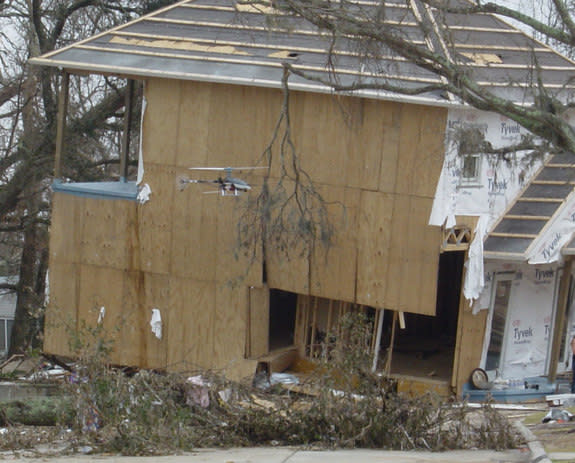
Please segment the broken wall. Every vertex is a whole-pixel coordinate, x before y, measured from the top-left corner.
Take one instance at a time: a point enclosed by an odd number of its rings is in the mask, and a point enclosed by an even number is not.
[[[143,181],[152,191],[145,204],[122,200],[93,199],[55,193],[51,249],[51,300],[47,315],[46,352],[69,353],[65,324],[79,329],[84,322],[95,327],[102,307],[106,307],[103,324],[115,342],[113,363],[170,369],[217,368],[240,376],[252,373],[253,364],[242,359],[265,348],[251,334],[268,332],[261,308],[267,299],[250,297],[249,288],[265,288],[260,246],[238,248],[236,224],[262,179],[257,170],[245,177],[255,188],[250,194],[232,198],[203,193],[203,185],[189,185],[185,191],[177,191],[177,177],[189,173],[188,167],[250,166],[257,164],[270,140],[283,103],[281,91],[238,86],[153,79],[146,83],[147,106],[142,127],[142,149],[145,171]],[[268,245],[267,282],[270,288],[417,313],[434,314],[440,229],[426,224],[443,159],[444,109],[370,100],[292,92],[291,118],[293,134],[302,165],[326,201],[336,229],[335,244],[327,251],[302,256],[295,252],[287,257]],[[161,313],[162,337],[156,337],[149,326],[153,308]],[[271,179],[279,179],[279,164],[272,163]],[[346,214],[339,214],[344,203]]]

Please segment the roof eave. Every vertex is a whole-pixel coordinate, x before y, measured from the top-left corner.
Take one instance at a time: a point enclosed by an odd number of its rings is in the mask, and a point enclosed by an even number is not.
[[[254,78],[237,77],[224,75],[192,73],[176,73],[146,69],[145,71],[129,67],[116,66],[112,69],[102,65],[82,63],[79,67],[78,63],[38,57],[28,60],[31,65],[54,67],[72,73],[105,74],[129,77],[152,78],[161,78],[196,81],[225,84],[248,85],[260,87],[282,89],[282,84],[280,80],[266,80]],[[366,98],[405,103],[419,104],[430,106],[454,108],[464,108],[469,106],[458,101],[428,97],[417,95],[408,95],[378,90],[363,89],[350,92],[336,92]],[[299,82],[289,82],[290,89],[317,93],[331,94],[336,93],[331,87],[311,82],[306,84]]]

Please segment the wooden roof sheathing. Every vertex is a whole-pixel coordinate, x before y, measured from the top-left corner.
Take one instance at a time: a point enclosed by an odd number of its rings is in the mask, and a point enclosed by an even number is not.
[[[76,71],[146,77],[147,76],[277,87],[281,86],[282,62],[288,61],[295,67],[323,79],[336,76],[340,84],[385,82],[408,88],[417,88],[439,82],[439,77],[405,60],[381,45],[374,58],[367,60],[359,51],[359,43],[352,37],[338,37],[332,44],[332,36],[299,17],[286,14],[262,5],[247,5],[236,0],[185,0],[119,27],[32,60],[34,64],[60,67],[72,72]],[[467,67],[480,84],[494,92],[522,101],[530,101],[529,89],[536,78],[541,79],[548,91],[566,99],[572,96],[574,87],[564,87],[565,73],[574,69],[572,62],[492,15],[484,14],[441,14],[414,0],[410,2],[385,2],[385,24],[397,29],[414,43],[444,54],[450,49],[451,59]],[[330,91],[326,86],[293,75],[290,80],[291,87],[312,91]],[[397,96],[393,99],[416,100],[433,104],[450,104],[446,96],[438,93],[430,93],[415,97]],[[364,16],[374,15],[381,1],[363,0],[348,4]],[[417,18],[437,24],[436,33],[425,36]],[[377,98],[393,98],[389,93],[367,90],[358,93]],[[540,71],[536,76],[530,65],[536,62]],[[440,31],[451,39],[448,47]]]

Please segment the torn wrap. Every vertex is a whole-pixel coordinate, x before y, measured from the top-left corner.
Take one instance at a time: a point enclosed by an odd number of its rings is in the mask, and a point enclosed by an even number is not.
[[[465,264],[467,270],[464,285],[464,295],[472,306],[474,301],[479,298],[485,284],[484,275],[483,246],[484,239],[486,234],[489,221],[488,215],[481,215],[475,229],[475,236],[469,248],[468,258]],[[473,306],[473,314],[478,312],[481,308]]]
[[[465,178],[464,173],[464,157],[459,152],[460,141],[466,130],[471,130],[483,136],[485,141],[495,148],[511,146],[521,141],[522,136],[529,134],[527,130],[508,118],[492,113],[468,109],[450,109],[448,115],[443,166],[436,189],[431,213],[429,219],[429,225],[443,226],[448,229],[455,225],[455,217],[459,215],[472,216],[489,215],[492,221],[496,220],[523,187],[525,179],[529,179],[541,164],[540,159],[527,167],[523,159],[533,159],[527,151],[517,151],[514,163],[500,162],[500,156],[484,153],[479,156],[477,175],[473,178]],[[517,174],[519,168],[525,174],[521,176]]]
[[[140,204],[143,204],[149,201],[149,197],[152,193],[151,189],[147,183],[145,184],[139,188],[139,193],[138,191],[137,199]]]
[[[138,185],[142,182],[144,174],[143,149],[142,145],[143,137],[144,117],[146,109],[147,103],[146,99],[147,98],[143,97],[141,114],[139,144],[139,155],[138,164],[137,179],[136,184]]]
[[[160,310],[156,308],[152,309],[152,315],[151,319],[150,324],[152,331],[157,338],[160,339],[162,338],[162,323]]]

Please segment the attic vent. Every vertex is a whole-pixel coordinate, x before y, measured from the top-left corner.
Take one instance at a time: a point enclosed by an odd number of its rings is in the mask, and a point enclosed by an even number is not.
[[[460,53],[464,56],[475,63],[480,65],[499,64],[503,63],[501,56],[493,53]]]
[[[467,249],[471,240],[472,233],[470,228],[465,226],[461,226],[459,227],[455,227],[448,230],[444,230],[443,237],[442,250],[445,251],[463,250]]]

